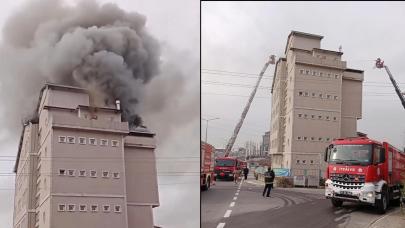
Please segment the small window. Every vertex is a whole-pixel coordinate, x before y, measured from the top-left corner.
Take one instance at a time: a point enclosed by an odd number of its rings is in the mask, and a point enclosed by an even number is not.
[[[107,171],[103,171],[102,174],[103,179],[104,178],[108,178],[109,176],[109,172]]]
[[[303,137],[304,141],[307,141],[307,137],[303,136],[305,137]]]
[[[103,212],[110,212],[110,205],[103,205]]]
[[[308,97],[309,95],[309,93],[307,92],[305,92],[305,96]]]
[[[323,77],[323,72],[320,72],[319,75],[321,77]]]
[[[320,137],[319,136],[318,141],[322,141],[323,139],[324,138]]]
[[[79,144],[84,145],[86,144],[86,138],[84,137],[79,137]]]
[[[304,118],[307,118],[307,114],[304,114]]]
[[[329,122],[330,118],[329,116],[328,116],[326,116],[326,120],[328,120]]]
[[[87,206],[85,205],[80,205],[79,208],[80,211],[83,212],[87,211]]]
[[[304,70],[302,68],[300,71],[300,74],[304,74]]]
[[[321,92],[319,95],[319,99],[320,97],[322,100],[323,96]]]
[[[300,160],[296,160],[296,163],[299,164],[300,162]]]
[[[301,118],[302,116],[302,114],[298,114],[298,117]]]
[[[100,145],[103,146],[108,146],[108,140],[106,139],[101,139],[100,141]]]
[[[327,99],[331,99],[331,95],[327,95],[326,97]]]
[[[58,142],[61,143],[66,143],[66,136],[59,136],[58,138]]]
[[[66,207],[66,205],[64,204],[59,204],[58,207],[58,211],[65,211]]]
[[[334,96],[334,100],[338,100],[338,96]]]
[[[95,138],[89,138],[89,144],[92,145],[97,145],[97,142]]]
[[[303,92],[300,91],[299,94],[299,96],[303,96]]]
[[[336,121],[338,119],[335,117],[333,117],[333,120]]]
[[[70,212],[74,212],[75,210],[75,205],[73,204],[69,204],[68,207],[68,211]]]
[[[64,169],[59,169],[59,175],[66,175],[66,170]]]
[[[309,75],[310,74],[310,70],[306,70],[306,74]]]
[[[326,141],[329,142],[330,140],[330,138],[326,138]]]
[[[297,139],[300,140],[303,138],[300,136],[298,136]]]
[[[90,173],[90,177],[97,177],[97,172],[95,170],[91,170]]]
[[[68,172],[68,176],[72,176],[71,177],[75,176],[75,170],[69,169]]]
[[[86,170],[80,170],[79,173],[80,178],[81,177],[85,177],[86,175]]]
[[[311,119],[315,119],[315,115],[311,115]]]
[[[119,172],[114,172],[113,175],[114,178],[116,179],[120,178]]]
[[[114,212],[119,213],[121,212],[121,206],[119,205],[115,205],[114,208]]]
[[[74,144],[75,142],[75,137],[71,136],[68,136],[67,138],[67,142],[70,144]]]
[[[91,211],[93,212],[97,212],[98,210],[98,205],[91,205]]]
[[[320,114],[318,117],[318,120],[321,120],[322,118],[322,116]]]
[[[315,137],[311,137],[311,141],[315,141]]]
[[[313,71],[312,74],[314,76],[316,76],[317,72],[316,74],[316,71]]]
[[[306,162],[306,160],[302,160],[302,163],[305,164]]]
[[[310,160],[310,163],[313,164],[313,160]]]
[[[329,73],[327,75],[329,79],[331,77],[331,73]]]
[[[312,97],[315,97],[316,95],[316,93],[312,93]]]
[[[111,143],[112,147],[118,147],[119,145],[119,141],[117,140],[111,140]]]
[[[339,75],[337,74],[335,74],[335,79],[338,79],[339,77]]]

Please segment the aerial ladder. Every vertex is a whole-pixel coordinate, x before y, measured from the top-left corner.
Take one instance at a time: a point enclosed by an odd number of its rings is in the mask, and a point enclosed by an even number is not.
[[[227,145],[225,149],[225,157],[228,157],[232,149],[239,132],[242,126],[244,120],[250,107],[258,88],[261,80],[265,72],[270,64],[275,64],[275,55],[271,55],[268,60],[265,64],[262,70],[259,75],[259,77],[253,90],[250,95],[249,99],[241,115],[241,117],[235,128],[233,133],[227,144]]]
[[[405,110],[405,93],[401,92],[401,91],[398,85],[392,75],[388,67],[389,66],[384,65],[384,61],[383,61],[379,58],[377,58],[375,66],[380,69],[383,68],[385,68],[386,71],[389,76],[390,79],[400,100]]]

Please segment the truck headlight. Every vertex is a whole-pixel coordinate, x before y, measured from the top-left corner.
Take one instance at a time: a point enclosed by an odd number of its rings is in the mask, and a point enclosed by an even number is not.
[[[370,198],[374,198],[374,192],[364,192],[363,195],[363,197]]]

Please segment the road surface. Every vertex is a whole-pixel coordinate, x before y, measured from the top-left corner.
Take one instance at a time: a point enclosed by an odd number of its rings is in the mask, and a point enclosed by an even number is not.
[[[292,227],[308,228],[321,227],[336,227],[338,228],[345,227],[349,228],[368,227],[385,216],[378,214],[370,206],[359,206],[355,204],[346,203],[340,208],[333,208],[329,200],[325,200],[322,189],[287,189],[277,188],[272,190],[270,199],[262,197],[263,186],[251,177],[247,180],[240,184],[234,184],[233,182],[217,181],[215,186],[208,190],[201,193],[201,228],[224,228],[275,227],[275,228]],[[394,210],[390,209],[388,214]]]

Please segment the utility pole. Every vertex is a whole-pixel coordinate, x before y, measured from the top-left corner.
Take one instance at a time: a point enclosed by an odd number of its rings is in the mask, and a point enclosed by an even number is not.
[[[214,120],[221,119],[219,118],[205,119],[203,118],[201,119],[206,121],[206,131],[205,138],[205,142],[208,143],[207,140],[208,125],[208,122]]]

